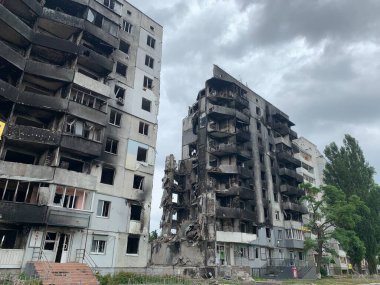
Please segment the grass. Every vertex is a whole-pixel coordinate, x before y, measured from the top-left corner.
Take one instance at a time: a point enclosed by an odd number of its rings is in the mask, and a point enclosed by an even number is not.
[[[323,278],[319,280],[294,280],[284,281],[283,284],[288,284],[309,285],[313,284],[314,285],[348,285],[361,284],[376,283],[380,283],[380,278],[366,277],[368,276],[358,277],[354,276],[356,277],[346,276],[348,277],[339,277],[335,278],[333,277],[329,277]]]

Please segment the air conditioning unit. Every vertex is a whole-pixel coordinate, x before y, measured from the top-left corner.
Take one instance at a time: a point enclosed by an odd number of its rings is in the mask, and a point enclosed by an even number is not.
[[[122,97],[117,97],[117,103],[120,105],[124,105],[124,98]]]

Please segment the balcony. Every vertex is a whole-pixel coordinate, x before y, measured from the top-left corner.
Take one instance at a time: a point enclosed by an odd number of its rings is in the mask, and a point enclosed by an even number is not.
[[[304,249],[304,242],[303,240],[291,239],[284,239],[286,240],[282,240],[279,242],[279,246],[282,247],[298,249]]]
[[[297,139],[298,136],[296,132],[290,129],[289,132],[289,136],[291,140]]]
[[[0,249],[0,269],[12,269],[21,268],[24,254],[24,249]]]
[[[279,174],[280,176],[284,176],[292,179],[296,179],[298,183],[299,182],[301,183],[303,182],[303,178],[302,175],[298,174],[295,170],[292,170],[284,167],[279,169]]]
[[[85,31],[94,36],[105,43],[107,45],[112,47],[113,48],[117,49],[119,44],[118,38],[114,36],[93,24],[87,21],[84,22]]]
[[[46,223],[47,206],[43,205],[42,206],[38,205],[22,203],[18,203],[9,201],[0,201],[0,212],[1,222],[7,223],[26,224],[30,224],[41,225]]]
[[[0,58],[2,58],[4,59],[19,69],[22,70],[25,68],[26,61],[24,57],[6,44],[4,42],[0,41]]]
[[[226,119],[230,118],[235,117],[236,111],[236,110],[231,108],[217,105],[211,105],[208,110],[208,115],[212,118],[213,118],[217,120]]]
[[[283,144],[289,147],[290,149],[292,146],[292,145],[289,139],[286,137],[278,136],[280,137],[276,137],[274,138],[274,142],[277,146],[277,144]]]
[[[252,234],[239,232],[233,232],[217,231],[216,234],[216,241],[219,242],[237,243],[240,244],[250,244],[254,242],[257,238],[256,234]]]
[[[8,10],[4,5],[0,5],[0,31],[1,29],[0,38],[1,38],[16,45],[17,46],[25,48],[29,45],[31,41],[32,29],[27,26],[23,21],[14,14]]]
[[[80,18],[71,15],[55,10],[44,7],[42,15],[39,21],[39,25],[44,29],[60,37],[65,39],[70,38],[71,35],[80,30],[84,29],[84,20]]]
[[[222,164],[217,167],[211,167],[207,169],[208,172],[214,174],[221,174],[234,175],[238,174],[246,178],[248,178],[252,176],[252,174],[250,170],[244,167],[239,166],[235,165],[226,165]]]
[[[246,200],[254,200],[255,198],[255,192],[252,190],[246,187],[238,186],[233,186],[228,189],[217,189],[215,190],[216,196],[222,197],[235,196],[239,196],[241,199]]]
[[[85,119],[87,121],[93,122],[99,125],[105,126],[107,122],[107,115],[106,113],[101,111],[76,102],[74,101],[70,101],[69,104],[68,109],[68,113],[77,117]]]
[[[246,130],[242,130],[238,129],[236,133],[236,135],[237,141],[241,142],[245,142],[250,141],[251,137],[250,139],[250,132]]]
[[[98,157],[101,155],[102,151],[102,144],[103,143],[90,140],[80,137],[65,134],[62,135],[61,143],[61,147],[72,152],[83,156],[92,157]]]
[[[291,195],[297,196],[301,196],[305,194],[304,190],[297,187],[286,184],[282,184],[281,186],[280,184],[280,192],[285,194],[289,196],[293,196]]]
[[[56,80],[64,82],[72,82],[74,77],[74,71],[71,69],[56,66],[49,64],[31,60],[28,60],[26,64],[25,71],[25,72],[39,76]]]
[[[279,152],[277,155],[278,160],[282,161],[283,162],[288,163],[294,166],[295,167],[301,167],[301,162],[297,159],[291,154],[287,152],[283,151],[284,152]]]
[[[74,78],[74,83],[85,88],[94,92],[100,94],[109,98],[111,90],[109,86],[106,85],[99,81],[93,79],[81,73],[77,72],[76,71]]]
[[[307,207],[303,205],[297,203],[291,202],[283,202],[282,205],[283,209],[286,210],[302,213],[300,214],[307,214],[308,212]]]
[[[79,54],[78,63],[95,72],[100,75],[105,76],[112,72],[113,70],[114,62],[110,59],[100,54],[99,54],[92,50],[83,46],[79,46]]]
[[[272,125],[272,129],[274,130],[283,136],[289,134],[290,128],[287,123],[279,122],[273,122]]]
[[[224,156],[233,154],[237,153],[237,145],[233,143],[229,144],[218,144],[214,146],[216,147],[210,147],[209,149],[210,153],[216,156]]]
[[[26,164],[13,162],[4,161],[0,161],[0,178],[19,180],[26,181],[34,181],[39,182],[37,181],[45,182],[52,181],[54,173],[54,168],[46,166]]]
[[[216,216],[217,218],[226,219],[237,219],[251,221],[255,221],[256,217],[254,212],[245,209],[235,208],[217,206],[216,209]]]
[[[84,228],[88,228],[91,212],[77,210],[73,209],[69,209],[57,207],[49,207],[48,213],[47,224],[50,226],[61,226],[65,227]]]
[[[60,132],[39,128],[29,126],[17,125],[8,125],[7,130],[5,136],[10,140],[16,141],[27,142],[42,145],[47,145],[56,146],[59,144]]]
[[[97,179],[97,177],[89,174],[72,171],[60,168],[56,168],[55,170],[54,177],[54,181],[56,184],[74,187],[76,188],[92,190],[96,189]]]

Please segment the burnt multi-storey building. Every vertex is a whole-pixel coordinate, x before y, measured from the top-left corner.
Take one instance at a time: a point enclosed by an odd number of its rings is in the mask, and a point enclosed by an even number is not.
[[[111,271],[118,267],[146,267],[148,256],[148,237],[157,127],[157,117],[159,98],[162,37],[162,27],[124,0],[0,0],[0,119],[2,128],[0,151],[0,268],[20,269],[28,262],[35,260],[62,262],[89,260],[100,270]]]
[[[298,150],[292,142],[298,136],[291,128],[293,124],[287,115],[215,65],[212,77],[206,81],[205,86],[198,94],[196,102],[189,108],[188,116],[183,120],[182,147],[182,159],[177,163],[172,155],[167,157],[163,187],[164,191],[161,204],[163,211],[161,224],[162,236],[152,249],[152,263],[202,267],[245,266],[256,269],[258,274],[269,271],[273,266],[278,268],[295,265],[304,266],[302,215],[308,211],[299,198],[305,193],[297,186],[304,180],[295,170],[302,164],[293,156]]]

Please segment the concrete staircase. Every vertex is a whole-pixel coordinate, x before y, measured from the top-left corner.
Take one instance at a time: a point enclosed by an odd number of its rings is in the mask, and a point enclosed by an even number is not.
[[[42,285],[98,285],[99,283],[93,273],[91,269],[87,264],[74,262],[70,263],[57,263],[40,261],[36,261],[31,263],[31,267],[33,268],[35,273],[42,281]]]

